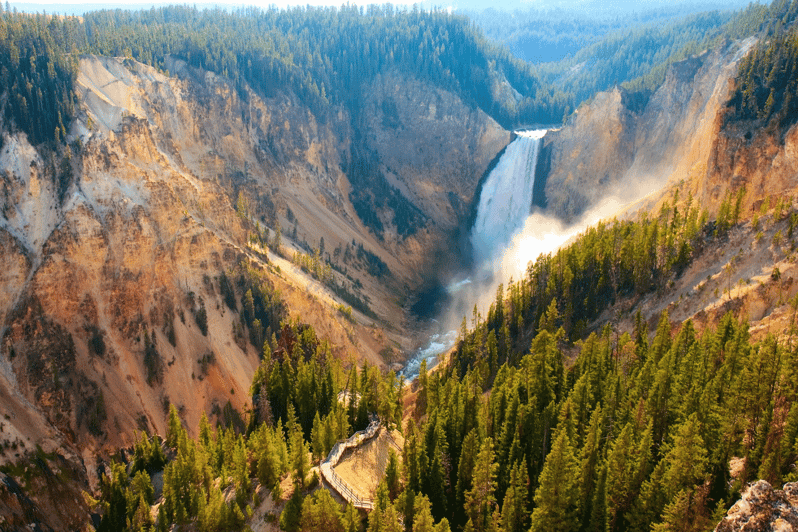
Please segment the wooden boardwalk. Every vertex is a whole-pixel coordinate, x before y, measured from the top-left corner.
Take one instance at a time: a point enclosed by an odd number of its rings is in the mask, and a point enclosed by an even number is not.
[[[321,463],[320,468],[321,474],[323,479],[326,484],[334,489],[339,495],[359,509],[370,511],[374,508],[374,503],[373,499],[359,497],[352,488],[334,471],[334,467],[336,466],[346,450],[358,447],[372,438],[377,434],[381,426],[379,419],[375,417],[365,430],[356,432],[349,438],[345,440],[340,440],[335,444],[325,460]]]

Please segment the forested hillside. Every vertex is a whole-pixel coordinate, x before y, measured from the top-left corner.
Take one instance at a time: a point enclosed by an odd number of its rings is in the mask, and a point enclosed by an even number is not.
[[[592,9],[597,6],[550,9],[546,10],[534,7],[523,10],[508,11],[491,8],[480,11],[469,11],[465,13],[483,30],[489,39],[506,44],[513,54],[534,64],[557,62],[609,37],[627,35],[630,28],[662,26],[702,11],[709,11],[715,9],[698,9],[696,4],[686,6],[682,5],[627,11],[612,5],[604,5],[604,10]],[[726,7],[733,10],[735,5]]]
[[[279,522],[285,530],[319,530],[323,523],[334,525],[330,530],[342,530],[342,517],[349,530],[358,530],[361,517],[351,506],[343,517],[338,505],[324,489],[303,503],[304,495],[319,484],[318,472],[310,473],[312,463],[326,456],[336,442],[367,426],[369,413],[376,413],[387,426],[401,425],[403,384],[393,372],[383,373],[373,366],[353,367],[348,372],[333,358],[327,341],[317,338],[313,328],[297,322],[284,327],[274,346],[266,342],[263,361],[254,378],[251,389],[254,408],[246,426],[238,413],[231,409],[224,412],[226,423],[214,428],[203,414],[196,441],[189,438],[176,409],[171,407],[166,438],[139,434],[127,467],[113,460],[109,467],[109,474],[104,478],[96,508],[102,516],[97,531],[148,530],[170,530],[172,525],[193,526],[200,531],[237,531],[243,529],[264,495],[278,501],[283,498],[284,480],[291,478],[291,493]],[[153,518],[151,505],[157,500],[151,477],[163,471],[162,502]],[[338,400],[340,393],[351,398],[346,404]]]
[[[741,39],[761,32],[779,35],[782,28],[789,26],[794,17],[795,4],[789,0],[780,0],[770,4],[752,4],[739,12],[725,11],[712,11],[669,20],[664,24],[660,21],[646,22],[637,26],[628,26],[586,39],[585,45],[563,60],[537,65],[541,77],[558,89],[570,95],[577,104],[598,92],[620,84],[646,97],[663,82],[668,65],[714,47],[725,39]],[[594,27],[593,32],[601,31]]]
[[[14,97],[8,98],[6,116],[37,143],[59,138],[72,116],[72,90],[78,54],[126,56],[163,69],[168,54],[187,60],[188,64],[218,73],[240,85],[247,84],[266,97],[278,90],[294,92],[322,118],[331,111],[331,105],[344,105],[354,112],[358,110],[360,89],[377,74],[396,69],[431,82],[461,96],[467,102],[481,108],[507,127],[520,122],[549,122],[558,120],[572,104],[564,94],[555,93],[541,83],[531,66],[511,56],[507,50],[489,43],[465,18],[440,11],[398,10],[389,5],[381,7],[299,8],[288,10],[239,9],[233,12],[176,7],[168,7],[135,12],[119,10],[88,13],[81,19],[10,13],[0,16],[0,51],[3,63],[3,79]]]
[[[729,111],[725,117],[727,125],[741,122],[772,127],[781,134],[798,121],[798,32],[793,24],[798,16],[798,3],[793,2],[780,19],[776,20],[772,28],[773,36],[771,40],[758,48],[744,59],[740,67],[737,85],[729,104]]]
[[[702,51],[725,30],[725,25],[736,18],[729,12],[711,12],[694,15],[665,24],[653,23],[612,33],[598,42],[580,50],[571,58],[558,64],[548,65],[540,70],[547,73],[546,79],[570,93],[574,94],[576,100],[581,101],[602,90],[649,75],[653,70],[657,71],[638,88],[652,90],[662,82],[667,65],[675,60],[679,60]]]
[[[377,74],[394,69],[422,78],[453,92],[472,105],[478,106],[506,127],[532,123],[556,123],[579,102],[616,84],[636,80],[630,87],[649,90],[661,82],[667,64],[702,50],[721,38],[736,38],[751,34],[777,19],[778,5],[769,8],[755,4],[739,14],[716,12],[695,15],[660,26],[658,21],[624,31],[613,21],[562,20],[552,16],[520,22],[525,27],[534,24],[538,49],[561,48],[572,56],[556,63],[542,64],[551,58],[536,55],[529,64],[514,57],[507,48],[492,44],[467,18],[442,11],[403,10],[389,6],[327,8],[208,10],[184,7],[155,8],[144,11],[96,11],[79,18],[5,12],[0,19],[0,57],[3,80],[11,95],[4,104],[6,120],[29,134],[35,144],[63,138],[73,113],[72,87],[80,54],[126,56],[163,69],[168,55],[186,60],[191,65],[221,74],[242,87],[245,83],[266,97],[280,90],[294,92],[322,119],[334,105],[344,105],[357,114],[360,90]],[[489,14],[479,16],[494,39],[500,30],[492,28]]]

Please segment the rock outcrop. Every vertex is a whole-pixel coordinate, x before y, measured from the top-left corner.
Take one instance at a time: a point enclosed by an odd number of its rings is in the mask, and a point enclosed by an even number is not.
[[[798,127],[794,126],[782,133],[756,121],[722,126],[710,150],[707,175],[693,185],[697,195],[711,210],[717,210],[727,194],[735,194],[743,187],[746,191],[740,210],[744,217],[749,217],[761,204],[765,198],[773,198],[772,204],[778,199],[794,196],[798,181]]]
[[[786,532],[798,530],[798,483],[786,483],[781,490],[773,489],[768,482],[761,480],[745,489],[741,499],[727,512],[726,517],[715,527],[714,532]]]

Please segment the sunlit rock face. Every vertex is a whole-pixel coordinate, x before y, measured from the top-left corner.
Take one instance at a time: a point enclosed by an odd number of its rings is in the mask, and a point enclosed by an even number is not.
[[[63,449],[84,457],[89,482],[96,481],[94,456],[133,443],[134,430],[164,433],[167,405],[177,405],[190,432],[196,429],[201,412],[218,413],[228,402],[241,412],[248,407],[248,391],[261,349],[249,343],[238,313],[225,304],[219,279],[222,273],[232,275],[244,260],[281,293],[290,310],[331,341],[334,356],[385,364],[381,354],[387,347],[409,349],[414,339],[405,330],[405,302],[412,289],[434,275],[453,232],[466,222],[473,194],[488,164],[509,141],[511,135],[483,112],[460,101],[454,94],[393,73],[373,81],[356,124],[345,107],[334,108],[321,120],[293,94],[245,95],[220,76],[192,68],[177,59],[167,60],[168,73],[123,58],[83,57],[76,82],[80,103],[69,134],[70,152],[54,162],[20,135],[5,134],[0,150],[1,214],[0,323],[0,405],[19,414],[4,428],[20,441],[22,455],[40,443],[44,450]],[[341,301],[285,262],[282,269],[250,245],[255,223],[274,231],[279,225],[288,254],[301,247],[318,248],[323,238],[327,255],[347,246],[363,247],[363,256],[381,260],[389,272],[379,276],[368,269],[366,260],[345,265],[348,285],[359,284],[374,314],[394,327],[385,334],[373,318],[356,314],[354,326],[337,311]],[[378,187],[359,186],[382,225],[382,232],[369,225],[352,202],[354,156],[367,158],[397,202],[383,202]],[[396,208],[403,205],[418,213],[418,225],[402,233]],[[207,316],[206,333],[195,318],[202,308]],[[153,378],[153,356],[156,352],[157,378]]]
[[[715,532],[784,532],[798,529],[798,483],[786,483],[781,490],[775,489],[766,481],[761,480],[745,489],[741,499],[730,508],[726,516],[715,528]]]
[[[719,129],[720,116],[729,96],[730,87],[740,61],[756,42],[752,39],[736,42],[685,60],[670,66],[663,84],[648,99],[620,88],[596,95],[591,102],[581,106],[560,130],[552,131],[546,136],[541,154],[541,170],[537,178],[545,183],[545,199],[549,212],[567,221],[575,220],[606,196],[615,196],[623,201],[639,199],[662,190],[667,185],[683,181],[689,184],[692,193],[697,196],[711,166],[710,160]]]

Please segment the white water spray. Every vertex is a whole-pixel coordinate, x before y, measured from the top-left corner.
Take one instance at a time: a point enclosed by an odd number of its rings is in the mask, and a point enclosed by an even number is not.
[[[647,178],[638,178],[638,186],[629,188],[628,183],[623,190],[610,191],[577,221],[566,225],[555,216],[539,212],[530,214],[538,155],[546,130],[517,132],[517,137],[508,147],[483,185],[479,200],[475,222],[470,235],[473,250],[474,268],[469,274],[451,280],[447,288],[448,297],[446,313],[438,317],[440,325],[436,335],[431,336],[429,343],[415,354],[404,372],[407,377],[412,378],[417,375],[421,360],[427,360],[428,367],[434,366],[439,355],[454,346],[463,317],[472,315],[474,308],[484,317],[490,305],[495,299],[498,285],[525,277],[528,265],[542,255],[553,253],[600,220],[614,216],[655,189],[661,188],[663,184],[661,176],[653,174]]]
[[[449,316],[462,316],[468,313],[467,305],[481,304],[480,298],[490,290],[490,286],[506,280],[501,274],[504,263],[503,257],[507,248],[524,228],[531,209],[537,162],[541,142],[547,130],[516,131],[517,138],[508,145],[504,153],[485,181],[481,190],[475,221],[470,236],[478,281],[472,282],[471,278],[454,279],[446,289],[452,298],[452,304],[448,311]],[[449,330],[433,335],[427,345],[418,350],[406,366],[403,373],[411,379],[417,375],[422,360],[426,360],[429,368],[437,362],[437,356],[452,347],[457,338],[457,331]],[[452,328],[455,322],[448,318],[444,323],[443,331]]]

